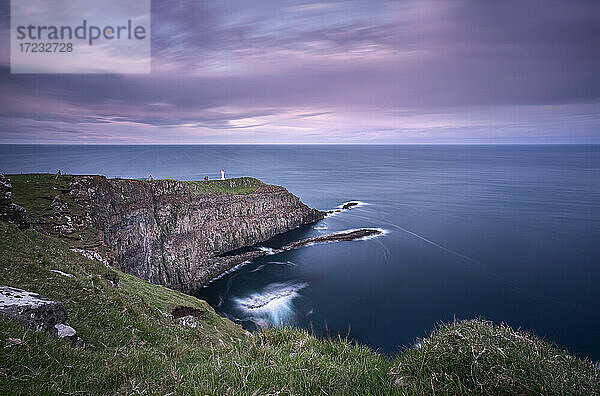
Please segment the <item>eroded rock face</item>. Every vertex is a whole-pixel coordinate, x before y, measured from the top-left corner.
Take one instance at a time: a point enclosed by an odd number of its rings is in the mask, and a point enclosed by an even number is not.
[[[9,179],[0,173],[0,220],[11,222],[16,224],[22,230],[29,228],[31,222],[24,207],[12,203],[12,185]]]
[[[0,314],[5,316],[25,327],[32,328],[50,335],[61,338],[65,338],[79,347],[83,347],[83,342],[80,338],[76,336],[76,331],[66,323],[68,315],[63,303],[52,301],[36,293],[6,286],[0,286]]]
[[[224,253],[264,241],[276,235],[323,218],[324,214],[303,204],[299,199],[282,187],[261,184],[255,192],[247,194],[199,194],[193,184],[173,180],[145,181],[110,179],[100,176],[82,176],[72,181],[70,194],[76,203],[85,209],[92,226],[97,229],[102,242],[111,248],[114,262],[122,270],[154,283],[185,291],[198,287],[236,264],[232,259],[216,257]]]

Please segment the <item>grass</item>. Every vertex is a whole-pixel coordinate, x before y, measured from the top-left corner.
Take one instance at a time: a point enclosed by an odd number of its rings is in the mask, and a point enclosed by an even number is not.
[[[11,181],[13,202],[25,207],[33,223],[43,224],[51,222],[50,217],[54,212],[51,206],[53,199],[58,195],[63,203],[67,203],[69,212],[74,215],[82,215],[84,214],[81,208],[75,204],[69,193],[70,189],[69,183],[75,179],[75,176],[64,175],[56,179],[55,175],[47,174],[21,174],[17,175],[7,175]]]
[[[47,234],[58,234],[56,227],[67,224],[67,218],[56,213],[51,205],[55,197],[59,197],[61,202],[67,205],[67,213],[76,223],[85,217],[85,210],[73,200],[70,194],[70,182],[76,180],[77,176],[69,175],[63,175],[57,178],[52,174],[15,174],[6,176],[11,179],[13,202],[26,208],[33,225]],[[78,227],[71,235],[66,236],[74,247],[85,248],[98,245],[97,230],[92,227],[87,226],[82,228]]]
[[[186,181],[185,183],[189,184],[192,188],[194,193],[201,194],[215,194],[213,193],[221,194],[225,193],[238,194],[249,194],[255,192],[259,186],[263,185],[264,183],[257,179],[248,177],[243,177],[239,178],[235,178],[223,180],[193,181]]]
[[[596,395],[600,394],[600,373],[597,367],[589,362],[578,359],[550,344],[528,333],[516,330],[506,325],[495,326],[489,322],[482,320],[456,321],[456,322],[439,326],[430,336],[421,340],[419,348],[408,350],[396,360],[390,372],[394,377],[397,385],[412,389],[418,394],[457,394],[540,395],[551,394]]]
[[[0,394],[171,394],[248,395],[394,395],[441,394],[599,394],[599,373],[593,364],[576,358],[531,335],[479,320],[455,323],[442,326],[421,342],[421,347],[407,350],[393,360],[383,358],[366,347],[355,344],[341,337],[318,339],[301,330],[289,328],[270,329],[250,335],[232,322],[218,316],[206,302],[105,267],[100,263],[70,251],[66,242],[31,230],[21,232],[13,225],[0,222],[0,284],[30,290],[64,303],[70,313],[68,321],[88,345],[85,350],[74,349],[62,341],[21,327],[0,317]],[[197,308],[203,312],[196,329],[184,326],[162,315],[181,305]],[[76,275],[75,280],[49,271],[55,269]],[[8,346],[7,338],[22,339],[21,345]],[[108,280],[119,281],[120,289]]]

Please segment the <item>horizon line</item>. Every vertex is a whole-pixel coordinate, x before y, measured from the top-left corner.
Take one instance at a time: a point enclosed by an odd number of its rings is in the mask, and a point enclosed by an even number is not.
[[[556,142],[534,143],[519,143],[515,142],[507,143],[475,143],[465,142],[463,143],[129,143],[125,144],[121,143],[0,143],[0,146],[15,146],[19,145],[24,146],[546,146],[585,145],[589,146],[600,145],[600,142],[591,142],[587,143],[579,142]]]

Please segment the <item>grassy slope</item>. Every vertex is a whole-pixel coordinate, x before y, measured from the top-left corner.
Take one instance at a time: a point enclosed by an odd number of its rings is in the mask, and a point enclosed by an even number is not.
[[[275,394],[383,395],[388,394],[455,394],[479,392],[498,394],[600,394],[598,370],[591,364],[575,358],[532,336],[479,321],[462,322],[443,327],[422,342],[422,348],[408,350],[393,361],[388,361],[362,346],[358,346],[341,339],[319,340],[300,330],[288,329],[271,329],[250,336],[231,322],[220,317],[203,301],[104,267],[99,263],[69,251],[67,243],[31,230],[22,233],[15,226],[0,222],[0,284],[31,290],[65,303],[70,315],[68,321],[88,344],[86,350],[73,349],[64,342],[20,327],[0,317],[0,394],[90,393],[95,394],[133,393],[224,394],[238,395]],[[201,309],[205,313],[196,330],[183,326],[161,315],[179,304]],[[23,339],[22,345],[6,347],[8,337]],[[76,280],[53,273],[49,269],[56,269],[76,275]],[[122,285],[119,290],[106,279],[118,279]]]
[[[289,329],[272,329],[250,336],[231,322],[216,315],[206,302],[107,268],[68,250],[79,243],[73,240],[66,242],[29,230],[21,233],[15,226],[0,222],[0,284],[34,291],[65,304],[70,314],[69,321],[88,345],[85,351],[73,349],[64,342],[20,327],[0,317],[0,394],[90,393],[94,394],[135,393],[165,394],[171,392],[182,394],[325,394],[333,395],[440,394],[486,393],[490,394],[600,394],[598,370],[590,363],[575,358],[530,335],[480,321],[461,322],[441,327],[422,342],[422,348],[408,350],[392,361],[384,359],[365,347],[352,344],[341,339],[319,340],[300,330]],[[67,175],[56,181],[52,175],[12,175],[14,201],[25,206],[36,223],[43,223],[52,214],[49,205],[57,194],[75,210],[66,191]],[[191,330],[161,315],[179,304],[194,307],[205,312],[198,328]],[[262,182],[247,178],[233,186],[218,181],[190,183],[200,186],[198,193],[233,192],[250,193]],[[8,337],[23,339],[22,345],[5,347]],[[74,279],[55,274],[49,269],[56,269],[76,275]],[[120,280],[121,288],[116,288],[107,279]]]
[[[67,204],[70,213],[77,216],[84,216],[84,211],[80,206],[75,204],[69,193],[69,182],[75,179],[77,176],[68,175],[64,175],[57,179],[51,174],[20,174],[18,175],[7,175],[11,181],[13,202],[26,208],[33,224],[47,232],[51,232],[54,226],[67,223],[64,218],[58,219],[53,216],[53,210],[51,206],[54,198],[58,195],[63,203]],[[97,234],[97,230],[88,226],[82,230],[78,230],[69,236],[72,246],[80,248],[85,248],[98,245]]]
[[[175,391],[181,394],[267,394],[272,393],[295,394],[318,393],[321,389],[330,394],[390,394],[393,385],[388,373],[390,363],[365,348],[338,341],[320,341],[299,330],[271,330],[251,336],[228,320],[221,318],[203,301],[106,268],[101,264],[69,251],[66,242],[32,231],[20,232],[15,226],[0,222],[0,284],[27,289],[64,303],[69,312],[69,322],[90,347],[83,351],[71,348],[66,343],[20,327],[4,319],[0,319],[0,394],[32,394],[85,392],[106,394],[143,392],[164,394]],[[193,329],[179,325],[160,314],[182,304],[206,311],[199,328]],[[24,339],[23,344],[4,348],[8,337]],[[76,275],[76,280],[53,273],[50,268]],[[106,278],[120,277],[121,289],[117,289]]]

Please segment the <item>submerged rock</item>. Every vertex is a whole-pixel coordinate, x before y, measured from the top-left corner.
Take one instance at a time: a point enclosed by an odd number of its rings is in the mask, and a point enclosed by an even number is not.
[[[64,338],[68,340],[78,347],[84,347],[83,341],[76,335],[76,331],[65,322],[68,316],[67,311],[63,304],[59,302],[52,301],[36,293],[6,286],[0,286],[0,314],[5,316],[25,327],[31,328],[59,338]]]

